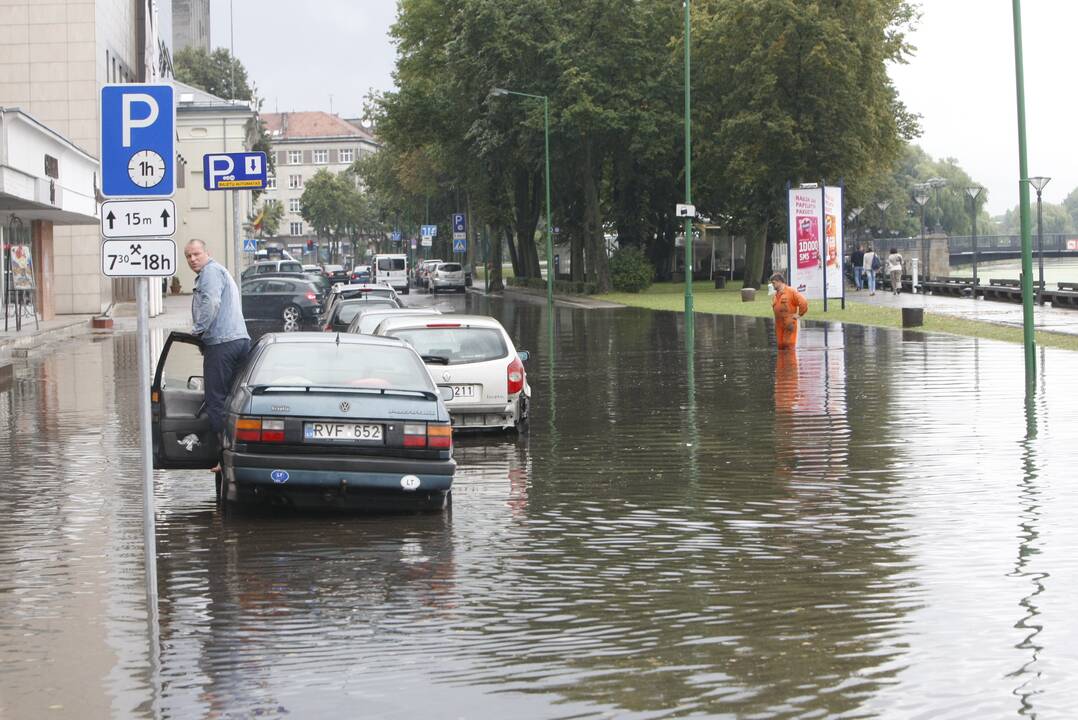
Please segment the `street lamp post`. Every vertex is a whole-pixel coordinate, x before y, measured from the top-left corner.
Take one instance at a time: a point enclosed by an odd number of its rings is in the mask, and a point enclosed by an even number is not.
[[[691,164],[691,29],[691,0],[684,0],[684,44],[684,83],[685,163],[685,204],[692,205]],[[686,216],[684,225],[685,245],[685,296],[684,300],[686,331],[686,341],[691,346],[694,333],[693,262],[693,217]]]
[[[850,217],[855,223],[855,235],[858,242],[861,240],[861,235],[859,217],[865,209],[862,207],[851,208]]]
[[[925,236],[925,207],[929,197],[926,185],[915,185],[913,199],[920,206],[921,214],[921,259],[923,279],[927,281],[928,275],[927,247]]]
[[[512,95],[542,100],[544,111],[544,137],[545,171],[546,232],[547,278],[547,290],[548,310],[553,309],[553,275],[554,271],[551,211],[551,183],[549,133],[549,105],[548,96],[518,92],[496,87],[492,89],[492,94],[497,96]]]
[[[885,214],[892,202],[889,198],[875,203],[880,212],[880,231],[884,238],[886,238],[886,225]]]
[[[926,185],[935,190],[936,211],[934,233],[938,234],[943,232],[942,219],[942,208],[940,202],[940,189],[946,186],[948,182],[945,178],[935,177],[926,181]]]
[[[973,280],[973,299],[977,298],[978,279],[977,264],[978,255],[977,232],[977,201],[984,188],[979,186],[972,186],[965,189],[971,199],[972,211],[972,258]]]
[[[1043,233],[1042,210],[1041,201],[1043,188],[1047,185],[1051,178],[1040,176],[1036,176],[1028,179],[1035,189],[1037,194],[1038,251],[1039,281],[1039,286],[1036,293],[1036,298],[1037,304],[1043,306],[1044,302],[1043,292],[1045,285],[1044,277],[1043,246]]]

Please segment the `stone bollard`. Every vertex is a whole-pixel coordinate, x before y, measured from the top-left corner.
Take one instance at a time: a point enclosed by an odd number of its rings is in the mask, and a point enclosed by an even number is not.
[[[904,328],[919,327],[923,326],[924,312],[923,308],[904,307],[902,310],[902,325]]]
[[[726,280],[725,276],[719,275],[714,278],[714,284],[716,289],[724,289],[726,285]]]
[[[756,289],[752,288],[743,288],[741,291],[741,298],[743,302],[751,302],[755,300]]]

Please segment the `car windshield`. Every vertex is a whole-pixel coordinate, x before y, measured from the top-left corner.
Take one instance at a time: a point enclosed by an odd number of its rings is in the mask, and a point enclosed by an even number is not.
[[[300,273],[304,271],[301,264],[297,262],[280,262],[279,272],[291,272]]]
[[[363,344],[324,342],[303,342],[299,343],[279,343],[270,345],[263,354],[249,382],[253,386],[261,385],[293,387],[298,386],[338,387],[372,387],[424,391],[433,390],[428,371],[408,348],[377,346]]]
[[[378,270],[383,272],[392,271],[401,271],[405,270],[405,258],[380,258],[377,262],[377,266]]]
[[[341,324],[350,323],[359,312],[365,308],[377,307],[384,308],[391,308],[396,307],[395,303],[389,299],[375,298],[369,299],[345,301],[337,307],[335,313],[336,315],[335,324]]]
[[[444,263],[437,267],[438,272],[460,272],[462,268],[460,264],[454,263]]]
[[[323,267],[325,272],[340,272],[344,270],[343,266],[339,265],[327,265]]]
[[[445,358],[449,365],[489,361],[505,357],[508,351],[501,332],[495,328],[437,327],[423,327],[389,331],[387,335],[401,339],[409,343],[423,357]]]
[[[377,327],[386,319],[397,316],[426,314],[435,315],[440,315],[438,311],[433,310],[417,312],[412,310],[401,312],[398,310],[388,310],[378,309],[376,310],[363,312],[357,315],[358,322],[353,321],[353,326],[349,331],[364,334],[373,334]]]

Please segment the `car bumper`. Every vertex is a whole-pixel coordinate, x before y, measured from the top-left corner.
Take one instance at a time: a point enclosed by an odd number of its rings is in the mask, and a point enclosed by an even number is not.
[[[455,289],[460,288],[464,288],[465,284],[463,280],[434,280],[431,284],[433,287],[438,289],[451,288]]]
[[[296,490],[323,490],[338,491],[371,490],[410,495],[434,491],[443,492],[451,490],[456,464],[453,460],[421,460],[390,458],[349,457],[286,456],[244,453],[226,450],[223,455],[223,468],[227,477],[239,488],[274,488],[281,491]]]
[[[450,415],[451,423],[454,430],[467,430],[471,429],[480,430],[507,429],[514,427],[518,423],[517,406],[514,402],[505,405],[491,406],[477,406],[465,404],[454,405],[447,403],[446,407]]]

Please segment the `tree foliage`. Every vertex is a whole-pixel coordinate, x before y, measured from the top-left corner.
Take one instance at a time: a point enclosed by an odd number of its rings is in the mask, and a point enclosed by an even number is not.
[[[493,93],[494,87],[548,98],[553,222],[570,251],[573,280],[593,282],[601,291],[610,285],[607,238],[615,235],[619,245],[640,247],[663,277],[671,272],[679,224],[673,209],[683,196],[683,4],[669,0],[401,0],[392,34],[398,45],[397,90],[374,98],[370,108],[386,157],[361,172],[384,206],[395,205],[405,222],[430,217],[441,224],[455,210],[470,210],[472,226],[487,229],[497,276],[503,246],[518,277],[540,277],[544,234],[544,107],[541,99]],[[751,237],[750,284],[762,276],[764,249],[783,225],[786,182],[844,179],[851,203],[861,203],[884,192],[900,192],[893,175],[907,140],[917,134],[917,122],[900,101],[885,71],[888,62],[902,62],[909,52],[905,37],[915,15],[907,0],[697,0],[693,3],[694,199],[701,213]]]
[[[184,83],[201,89],[220,98],[251,101],[255,99],[255,94],[248,80],[247,72],[242,62],[232,56],[228,49],[218,48],[211,53],[202,48],[188,47],[176,53],[173,59],[175,75],[177,79]]]
[[[357,188],[357,176],[351,171],[336,173],[321,168],[305,185],[300,200],[301,215],[320,237],[330,241],[331,254],[335,261],[341,257],[341,243],[348,240],[353,246],[353,257],[359,257],[358,246],[360,242],[372,243],[380,241],[384,234],[384,227],[370,198]]]

